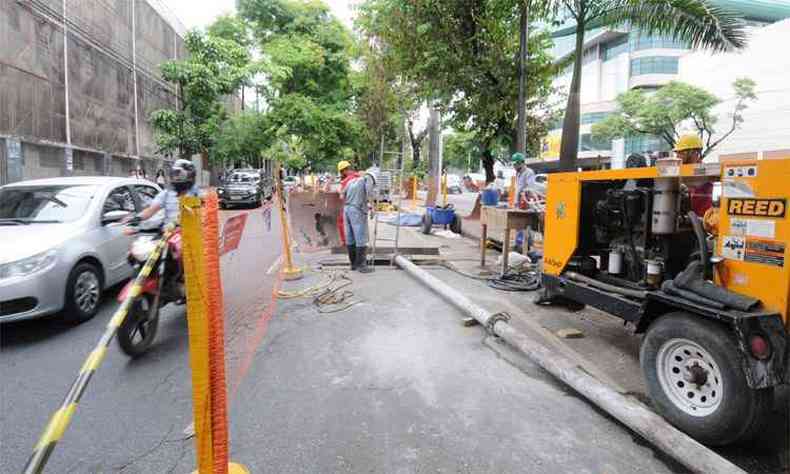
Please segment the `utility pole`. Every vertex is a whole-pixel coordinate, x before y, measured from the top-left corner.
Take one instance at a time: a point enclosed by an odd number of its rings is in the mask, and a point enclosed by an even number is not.
[[[434,206],[435,204],[439,187],[439,182],[441,175],[441,141],[440,114],[437,108],[431,108],[429,118],[429,173],[428,194],[426,200],[426,206]]]
[[[517,131],[516,151],[522,153],[526,156],[526,146],[527,142],[526,125],[527,75],[528,47],[528,28],[529,0],[522,0],[521,6],[520,25],[519,75],[519,81]]]

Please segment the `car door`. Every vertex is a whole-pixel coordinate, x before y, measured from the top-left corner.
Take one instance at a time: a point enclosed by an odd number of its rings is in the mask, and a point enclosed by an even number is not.
[[[133,185],[133,188],[138,206],[138,211],[141,211],[150,205],[160,191],[159,188],[146,184]],[[149,219],[143,223],[141,223],[141,229],[150,229],[159,228],[162,224],[164,220],[164,210],[162,209]]]
[[[107,278],[106,287],[132,276],[133,269],[126,259],[133,236],[126,236],[123,232],[124,226],[116,224],[101,224],[99,243],[97,250],[106,270]],[[120,210],[134,213],[136,209],[134,197],[130,188],[124,185],[113,188],[105,198],[102,209],[102,215],[110,211]]]

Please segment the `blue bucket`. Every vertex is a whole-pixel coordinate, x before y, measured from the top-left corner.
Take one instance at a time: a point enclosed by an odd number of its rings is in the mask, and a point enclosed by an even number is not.
[[[430,207],[429,206],[428,211],[431,215],[432,223],[435,225],[448,225],[452,223],[455,215],[454,209],[441,209]]]
[[[489,206],[497,206],[499,199],[499,191],[496,189],[485,189],[481,191],[481,197],[482,205]]]

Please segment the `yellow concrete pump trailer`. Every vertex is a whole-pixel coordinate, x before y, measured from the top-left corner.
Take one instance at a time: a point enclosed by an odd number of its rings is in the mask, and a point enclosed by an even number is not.
[[[636,333],[644,333],[639,357],[647,389],[656,409],[674,425],[707,445],[723,445],[747,440],[759,433],[772,408],[774,387],[788,382],[788,299],[790,292],[788,198],[790,178],[790,159],[764,160],[686,165],[675,159],[658,160],[656,167],[555,174],[549,177],[545,222],[543,287],[538,303],[563,301],[593,306],[632,323]]]

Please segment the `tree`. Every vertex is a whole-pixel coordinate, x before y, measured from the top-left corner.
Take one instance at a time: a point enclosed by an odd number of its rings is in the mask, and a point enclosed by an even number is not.
[[[222,99],[235,91],[249,75],[250,58],[248,52],[233,42],[220,38],[216,38],[194,31],[186,34],[185,44],[189,54],[185,60],[164,62],[161,66],[163,78],[177,86],[179,99],[179,110],[163,109],[154,111],[151,115],[151,121],[155,131],[155,138],[159,148],[159,152],[168,156],[177,155],[183,158],[188,158],[196,154],[206,154],[215,143],[218,132],[227,115]]]
[[[218,17],[207,29],[207,34],[213,37],[220,38],[233,42],[248,51],[249,51],[252,45],[252,40],[248,24],[245,20],[236,15],[226,14]],[[245,90],[252,85],[252,70],[250,76],[240,84],[241,100],[241,109],[245,111]]]
[[[686,41],[693,49],[706,48],[715,51],[727,51],[741,48],[747,43],[743,23],[736,16],[706,0],[544,0],[562,19],[572,19],[575,23],[575,50],[572,77],[564,119],[560,155],[560,168],[566,170],[574,169],[579,142],[580,110],[580,94],[585,31],[594,27],[629,24],[644,34],[668,34],[677,40]]]
[[[715,139],[717,118],[712,109],[721,103],[720,99],[705,90],[682,82],[674,81],[661,88],[654,94],[647,94],[639,90],[632,90],[617,97],[618,107],[616,112],[592,127],[593,136],[598,139],[611,139],[647,135],[658,136],[673,148],[685,125],[695,128],[705,144],[704,156],[732,134],[743,121],[743,113],[748,107],[748,102],[756,99],[754,81],[747,78],[741,78],[734,81],[735,103],[728,130]]]
[[[313,169],[329,169],[340,155],[346,154],[349,147],[358,147],[362,126],[353,114],[353,91],[351,81],[352,40],[350,34],[330,13],[326,5],[318,1],[280,0],[238,0],[239,15],[249,22],[255,42],[266,62],[264,73],[266,78],[263,90],[267,106],[264,132],[273,141],[279,136],[298,136],[308,163]]]
[[[465,172],[478,169],[480,157],[476,145],[473,134],[466,132],[456,132],[443,136],[443,156],[442,158],[445,169],[451,169],[462,170]]]
[[[369,0],[360,7],[359,24],[361,29],[381,42],[387,63],[400,76],[413,85],[419,97],[440,108],[455,130],[473,132],[480,147],[488,180],[493,181],[494,148],[503,143],[515,152],[519,67],[518,69],[521,0],[435,0],[428,2],[414,2],[406,0]],[[540,139],[546,132],[547,101],[552,92],[552,80],[558,69],[547,53],[550,43],[547,33],[539,31],[530,35],[528,43],[527,108],[528,148],[537,151]]]
[[[265,127],[263,115],[247,111],[231,117],[221,125],[210,154],[213,161],[220,163],[224,166],[242,167],[249,166],[262,169],[262,159],[260,152],[270,146],[270,140],[260,131]]]

